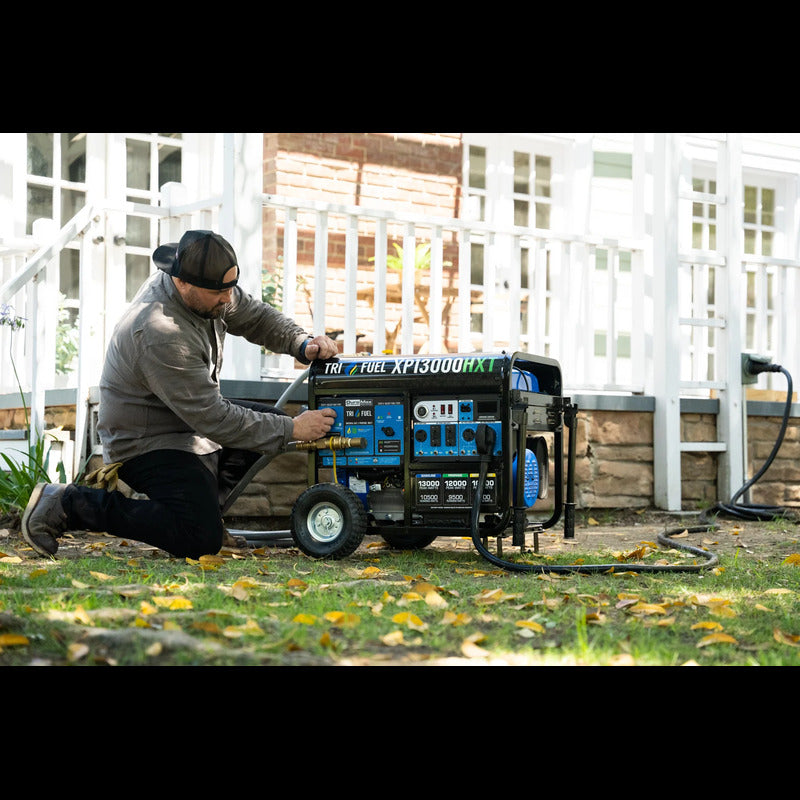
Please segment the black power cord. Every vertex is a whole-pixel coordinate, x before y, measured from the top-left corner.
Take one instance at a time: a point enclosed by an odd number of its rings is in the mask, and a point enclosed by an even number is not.
[[[545,573],[597,573],[614,571],[622,567],[621,563],[598,564],[551,565],[531,564],[508,561],[490,552],[481,541],[479,514],[481,498],[490,459],[495,446],[496,432],[487,425],[481,424],[476,430],[476,447],[480,456],[480,464],[477,490],[471,513],[471,529],[473,545],[486,560],[495,565],[509,571]],[[672,565],[655,565],[633,564],[623,566],[625,571],[640,572],[697,572],[715,566],[719,563],[717,556],[704,550],[673,540],[669,535],[709,531],[709,525],[692,528],[680,528],[658,535],[658,542],[666,546],[686,551],[703,558],[705,562],[698,564]]]
[[[785,368],[777,364],[763,363],[750,359],[747,364],[747,372],[751,375],[755,375],[765,372],[782,372],[787,380],[787,393],[782,422],[778,437],[769,456],[760,470],[739,489],[727,503],[718,503],[701,514],[700,519],[704,520],[722,513],[741,519],[760,521],[766,521],[786,516],[788,511],[785,507],[755,504],[742,504],[737,501],[763,476],[774,460],[783,441],[788,424],[792,404],[793,384],[791,376]]]

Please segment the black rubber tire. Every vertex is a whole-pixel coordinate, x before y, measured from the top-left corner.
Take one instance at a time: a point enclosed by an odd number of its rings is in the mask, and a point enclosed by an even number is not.
[[[396,534],[382,533],[381,536],[392,549],[411,550],[423,549],[434,541],[437,537],[436,535],[422,534]]]
[[[300,495],[294,505],[291,517],[291,532],[294,542],[301,551],[312,558],[342,559],[352,554],[362,542],[367,528],[367,518],[363,504],[353,492],[338,483],[322,483],[311,486]]]

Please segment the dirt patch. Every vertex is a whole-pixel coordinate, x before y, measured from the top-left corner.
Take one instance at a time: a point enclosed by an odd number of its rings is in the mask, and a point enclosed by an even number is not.
[[[562,551],[566,549],[592,553],[608,551],[629,552],[641,547],[642,543],[656,543],[660,533],[695,547],[702,547],[720,556],[730,556],[737,553],[767,560],[782,559],[800,550],[800,530],[796,513],[788,512],[785,518],[762,522],[730,518],[718,515],[711,521],[704,520],[699,513],[673,513],[656,510],[613,509],[593,512],[581,512],[577,515],[574,539],[564,539],[562,526],[540,536],[541,548],[544,552]]]

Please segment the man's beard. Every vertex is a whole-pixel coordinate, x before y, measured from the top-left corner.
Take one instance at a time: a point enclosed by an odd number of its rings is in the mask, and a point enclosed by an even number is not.
[[[205,319],[216,319],[220,317],[225,309],[225,305],[218,306],[213,309],[209,311],[200,311],[196,309],[192,309],[196,314]]]

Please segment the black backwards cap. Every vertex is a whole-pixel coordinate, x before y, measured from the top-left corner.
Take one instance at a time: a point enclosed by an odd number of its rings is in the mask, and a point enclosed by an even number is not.
[[[224,290],[237,285],[239,270],[236,256],[232,246],[221,236],[208,230],[190,230],[183,234],[179,243],[161,245],[153,252],[153,260],[159,269],[190,284],[206,289]],[[236,267],[236,278],[223,284],[223,277],[232,267]]]

